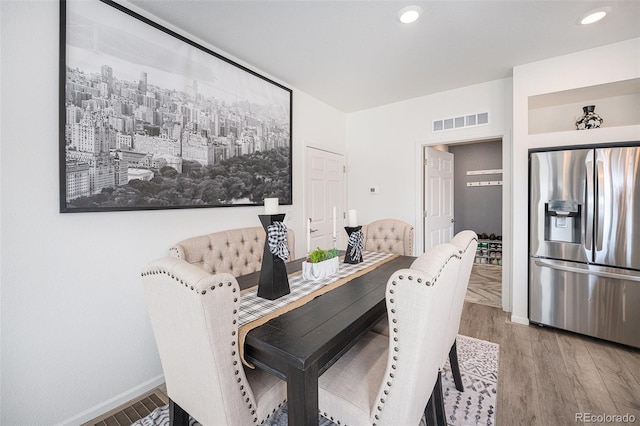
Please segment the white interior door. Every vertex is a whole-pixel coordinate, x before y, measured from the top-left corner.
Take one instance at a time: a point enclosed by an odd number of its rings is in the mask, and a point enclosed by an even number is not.
[[[306,221],[304,227],[305,233],[304,238],[298,240],[305,243],[305,255],[308,245],[311,251],[317,248],[328,249],[333,247],[333,234],[334,212],[335,206],[337,247],[344,248],[341,241],[346,241],[346,235],[344,231],[344,189],[345,161],[342,155],[313,148],[306,147],[305,220],[311,219],[311,231],[309,244],[307,241],[307,226]]]
[[[424,151],[424,247],[425,251],[438,244],[448,242],[453,236],[454,213],[453,208],[453,154],[435,149],[427,146]]]

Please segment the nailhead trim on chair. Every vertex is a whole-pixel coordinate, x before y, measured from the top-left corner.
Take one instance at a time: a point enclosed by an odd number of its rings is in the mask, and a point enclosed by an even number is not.
[[[476,240],[476,244],[478,243],[478,239],[476,238],[471,238],[468,243],[467,247],[464,248],[464,250],[459,250],[460,253],[466,253],[469,248],[474,240],[475,242]]]
[[[475,241],[477,245],[478,241],[478,239],[476,238],[471,238],[467,246],[464,251],[465,253],[468,250],[472,243],[474,241]]]
[[[244,381],[241,377],[237,377],[237,382],[242,396],[244,397],[251,415],[255,415],[256,411],[253,406],[245,390],[245,385]],[[235,349],[237,342],[237,333],[234,329],[231,334],[232,335],[232,339],[231,343],[232,349],[231,355],[235,358],[233,362],[234,371],[234,375],[239,376],[239,369],[236,368],[239,358]],[[160,270],[148,271],[140,273],[142,277],[150,275],[165,274],[180,284],[189,287],[184,281],[180,279],[173,274],[161,269]],[[237,324],[238,309],[239,301],[238,297],[234,297],[233,301],[234,303],[233,316],[234,314],[233,325]],[[199,292],[192,286],[190,286],[190,290],[194,291],[198,294],[203,295],[207,294],[207,290],[203,290]],[[254,424],[258,424],[258,419],[254,416],[253,421]],[[213,291],[216,287],[214,283],[209,289]],[[263,424],[270,416],[268,415],[260,424]],[[218,283],[218,287],[223,287],[224,282]],[[226,283],[228,287],[232,286],[232,281]],[[237,289],[233,287],[232,292],[236,293]],[[281,403],[279,407],[283,404]]]
[[[397,369],[397,364],[399,352],[398,338],[397,333],[399,328],[393,327],[392,337],[394,342],[393,350],[396,354],[392,358],[391,370],[395,370]],[[442,271],[449,261],[453,258],[461,259],[461,256],[453,253],[445,262],[434,278],[432,282],[428,281],[423,282],[426,286],[431,286],[435,285]],[[393,324],[397,324],[398,321],[396,317],[395,300],[390,296],[388,310]],[[393,371],[391,371],[388,376],[388,380],[384,389],[383,390],[384,396],[388,395],[391,388],[394,376]],[[397,286],[399,282],[405,280],[405,276],[403,275],[398,275],[397,280],[392,281],[392,287],[388,289],[391,295],[395,294],[395,291],[393,287]],[[377,408],[378,412],[382,412],[386,400],[383,396],[379,401]],[[407,281],[413,281],[415,277],[418,284],[422,284],[422,278],[409,275],[406,276]],[[380,418],[377,412],[373,417],[377,420],[381,419]],[[378,426],[374,421],[373,426]]]
[[[279,404],[278,403],[278,408],[274,408],[271,413],[267,414],[267,416],[261,421],[260,425],[263,425],[271,416],[271,415],[275,414],[277,410],[281,408],[282,406],[286,401],[286,398],[284,401]]]

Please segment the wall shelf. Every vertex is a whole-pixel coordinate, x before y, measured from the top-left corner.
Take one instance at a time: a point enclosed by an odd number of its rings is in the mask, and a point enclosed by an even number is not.
[[[493,169],[491,170],[471,170],[466,172],[466,175],[470,176],[473,175],[481,175],[498,174],[502,174],[504,170],[500,169]]]
[[[579,131],[576,130],[537,134],[528,136],[533,146],[540,147],[552,147],[570,145],[585,145],[597,143],[613,143],[623,141],[640,141],[640,124],[636,125],[615,127],[608,127]]]
[[[467,182],[467,187],[471,187],[490,186],[502,186],[503,182],[504,181],[498,180],[500,181],[485,181],[471,182]]]
[[[627,126],[640,125],[640,78],[621,81],[531,96],[528,99],[528,135],[546,134],[569,131],[578,132],[575,127],[575,121],[582,116],[582,107],[588,105],[596,105],[595,112],[603,118],[602,128],[614,128]],[[593,129],[586,131],[600,130]]]
[[[475,181],[467,182],[466,185],[468,187],[473,187],[496,186],[502,186],[503,182],[502,180],[489,180],[485,181]],[[489,169],[485,170],[471,170],[466,172],[466,176],[474,176],[495,175],[504,173],[502,169]]]

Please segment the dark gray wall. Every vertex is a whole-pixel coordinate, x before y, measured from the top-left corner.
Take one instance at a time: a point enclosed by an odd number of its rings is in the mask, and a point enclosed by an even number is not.
[[[454,228],[455,233],[468,229],[472,230],[479,234],[484,233],[502,235],[502,186],[468,187],[466,182],[503,180],[503,175],[477,175],[467,176],[465,172],[473,170],[483,170],[502,169],[502,141],[492,141],[469,144],[457,145],[450,145],[447,150],[454,155],[454,215],[455,219]]]

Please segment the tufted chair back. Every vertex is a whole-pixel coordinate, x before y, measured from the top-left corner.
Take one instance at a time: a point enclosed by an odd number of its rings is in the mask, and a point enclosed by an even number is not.
[[[441,364],[442,348],[447,331],[446,323],[452,303],[461,260],[458,249],[450,244],[442,244],[432,248],[415,261],[411,268],[397,271],[389,278],[386,289],[386,301],[389,326],[389,337],[371,331],[358,342],[319,378],[319,411],[339,424],[354,425],[418,425],[437,379]]]
[[[407,223],[397,219],[381,219],[362,226],[362,230],[364,235],[364,251],[386,252],[404,255],[413,255],[413,227]]]
[[[198,267],[211,274],[218,273],[228,273],[236,277],[258,271],[261,267],[266,234],[262,227],[249,227],[218,232],[186,239],[178,243],[170,249],[170,255],[183,260]],[[295,256],[295,238],[292,229],[287,229],[287,243],[290,253],[290,261]]]
[[[167,257],[152,262],[143,269],[142,274],[145,302],[147,306],[164,373],[169,398],[203,425],[257,425],[271,415],[286,398],[286,384],[274,376],[257,370],[244,370],[238,351],[238,332],[239,286],[234,277],[227,273],[211,274],[181,259]]]

